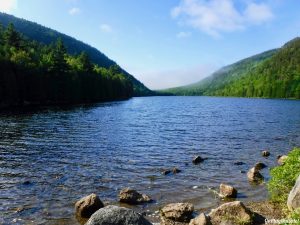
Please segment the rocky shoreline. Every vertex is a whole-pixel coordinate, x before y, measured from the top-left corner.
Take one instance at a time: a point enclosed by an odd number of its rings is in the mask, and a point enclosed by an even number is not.
[[[236,201],[238,191],[235,187],[222,183],[219,188],[218,194],[219,198],[226,200],[227,202],[220,205],[206,214],[202,212],[196,212],[192,203],[174,203],[168,204],[151,214],[147,212],[140,214],[131,209],[112,205],[105,206],[96,194],[92,194],[83,198],[76,202],[75,206],[76,216],[77,220],[82,224],[91,225],[149,225],[153,224],[168,225],[216,225],[220,224],[227,225],[233,225],[246,224],[251,225],[272,224],[271,220],[279,220],[283,218],[284,214],[281,205],[269,201],[244,203],[240,201]],[[129,188],[125,188],[119,192],[118,198],[120,203],[124,203],[130,205],[146,204],[155,201],[149,196]],[[263,163],[259,162],[246,173],[249,183],[258,184],[265,180],[260,171],[268,166]],[[291,190],[287,204],[291,210],[300,207],[300,175],[292,191]],[[288,156],[277,156],[278,166],[283,166]],[[164,175],[171,173],[178,173],[182,171],[176,167],[171,170],[166,170],[161,173]],[[206,159],[196,155],[192,161],[195,165],[202,162]],[[266,157],[270,156],[270,152],[264,150],[261,157]],[[234,162],[236,166],[244,162]]]

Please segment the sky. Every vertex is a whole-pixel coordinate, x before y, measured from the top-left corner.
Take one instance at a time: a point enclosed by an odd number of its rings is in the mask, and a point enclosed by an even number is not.
[[[190,84],[202,79],[223,66],[230,64],[247,57],[281,46],[286,42],[300,35],[300,0],[295,0],[0,0],[0,11],[35,22],[59,31],[91,45],[95,47],[117,63],[151,89],[160,89]]]

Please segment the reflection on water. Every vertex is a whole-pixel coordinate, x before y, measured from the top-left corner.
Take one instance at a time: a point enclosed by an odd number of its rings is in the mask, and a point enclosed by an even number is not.
[[[240,193],[239,198],[243,200],[259,200],[266,197],[265,185],[251,186],[247,181],[246,175],[240,171],[246,171],[258,161],[262,161],[271,167],[275,165],[277,154],[284,154],[294,146],[300,146],[300,101],[227,98],[193,97],[151,97],[147,98],[134,98],[128,101],[106,103],[85,107],[77,107],[61,109],[55,108],[45,108],[34,112],[4,113],[0,114],[0,223],[8,224],[14,221],[18,224],[77,224],[73,211],[74,202],[83,196],[96,192],[103,200],[116,204],[118,191],[126,185],[148,194],[157,201],[154,204],[139,206],[135,210],[156,210],[159,206],[169,202],[186,201],[194,203],[197,209],[207,209],[215,206],[218,202],[210,188],[216,189],[222,181],[236,186]],[[181,169],[182,173],[164,176],[160,173],[162,169],[170,169],[176,166]],[[209,159],[199,165],[192,165],[191,160],[197,153]],[[262,149],[268,149],[272,152],[270,158],[261,158]],[[234,165],[234,161],[244,161],[244,165]],[[268,168],[262,171],[268,180]]]

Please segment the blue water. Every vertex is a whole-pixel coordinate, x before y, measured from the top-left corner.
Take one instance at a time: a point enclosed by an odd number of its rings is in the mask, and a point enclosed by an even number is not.
[[[138,206],[134,209],[141,211],[155,211],[160,206],[170,202],[192,202],[198,211],[204,211],[217,205],[220,201],[209,188],[217,189],[220,183],[224,182],[235,186],[239,192],[238,198],[243,201],[252,201],[261,200],[267,197],[266,184],[255,186],[248,184],[246,175],[240,171],[246,171],[259,161],[265,162],[270,167],[276,165],[276,155],[285,154],[295,146],[300,146],[300,101],[292,100],[280,100],[202,97],[150,97],[146,98],[134,98],[124,101],[66,108],[45,108],[33,111],[13,112],[0,113],[0,224],[77,224],[74,214],[74,202],[83,196],[92,193],[98,194],[102,200],[115,204],[117,203],[117,195],[120,189],[129,186],[149,195],[157,201],[153,204]],[[164,176],[160,174],[163,169],[171,169],[176,166],[183,171],[179,174]],[[195,154],[209,158],[200,165],[194,165],[190,162]],[[272,155],[268,158],[260,157],[263,149],[269,149]],[[242,161],[247,164],[240,166],[232,165],[236,161]],[[266,168],[262,173],[268,181],[269,172]]]

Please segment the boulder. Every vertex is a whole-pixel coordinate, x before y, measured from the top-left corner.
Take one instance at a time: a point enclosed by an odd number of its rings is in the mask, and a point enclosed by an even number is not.
[[[253,214],[249,209],[245,207],[243,203],[239,201],[233,201],[235,202],[231,202],[223,204],[217,208],[212,210],[209,214],[209,216],[213,225],[226,224],[253,224],[253,219],[252,221]]]
[[[279,165],[283,165],[285,161],[288,157],[287,155],[283,155],[279,157],[278,157],[277,161]]]
[[[174,167],[172,171],[174,174],[180,173],[181,171],[181,170],[175,167]]]
[[[262,151],[262,155],[263,157],[267,157],[270,156],[270,152],[266,150],[264,151]]]
[[[194,207],[192,204],[188,203],[172,203],[174,204],[169,204],[162,208],[160,211],[161,216],[162,224],[171,224],[175,222],[180,222],[189,223],[192,218],[193,210],[194,212]]]
[[[204,160],[205,159],[200,156],[196,156],[192,159],[194,160],[192,161],[194,164],[198,164],[204,161]]]
[[[153,201],[150,197],[144,194],[141,194],[135,190],[128,188],[124,188],[126,189],[121,190],[119,194],[119,201],[124,203],[136,205],[137,204],[139,204],[151,202]]]
[[[83,218],[88,218],[99,209],[103,207],[104,207],[104,205],[100,199],[96,194],[92,194],[90,195],[89,195],[80,199],[80,200],[75,203],[75,207],[76,215]]]
[[[87,225],[153,225],[149,221],[145,219],[142,215],[130,209],[114,206],[107,206],[103,208],[102,208],[95,213],[91,217],[86,224]]]
[[[190,225],[211,225],[210,218],[203,213],[201,213],[201,214],[194,219],[192,219],[189,224]]]
[[[251,182],[260,182],[264,179],[260,172],[254,167],[250,169],[247,174],[248,180]]]
[[[290,210],[294,210],[300,207],[300,175],[299,175],[293,188],[290,192],[288,198],[287,205]]]
[[[256,163],[254,167],[255,167],[256,170],[260,170],[266,168],[267,166],[267,165],[261,162],[257,162],[259,163]]]
[[[223,184],[221,184],[220,187],[219,196],[223,198],[236,198],[237,194],[237,190],[233,187],[229,185]]]

